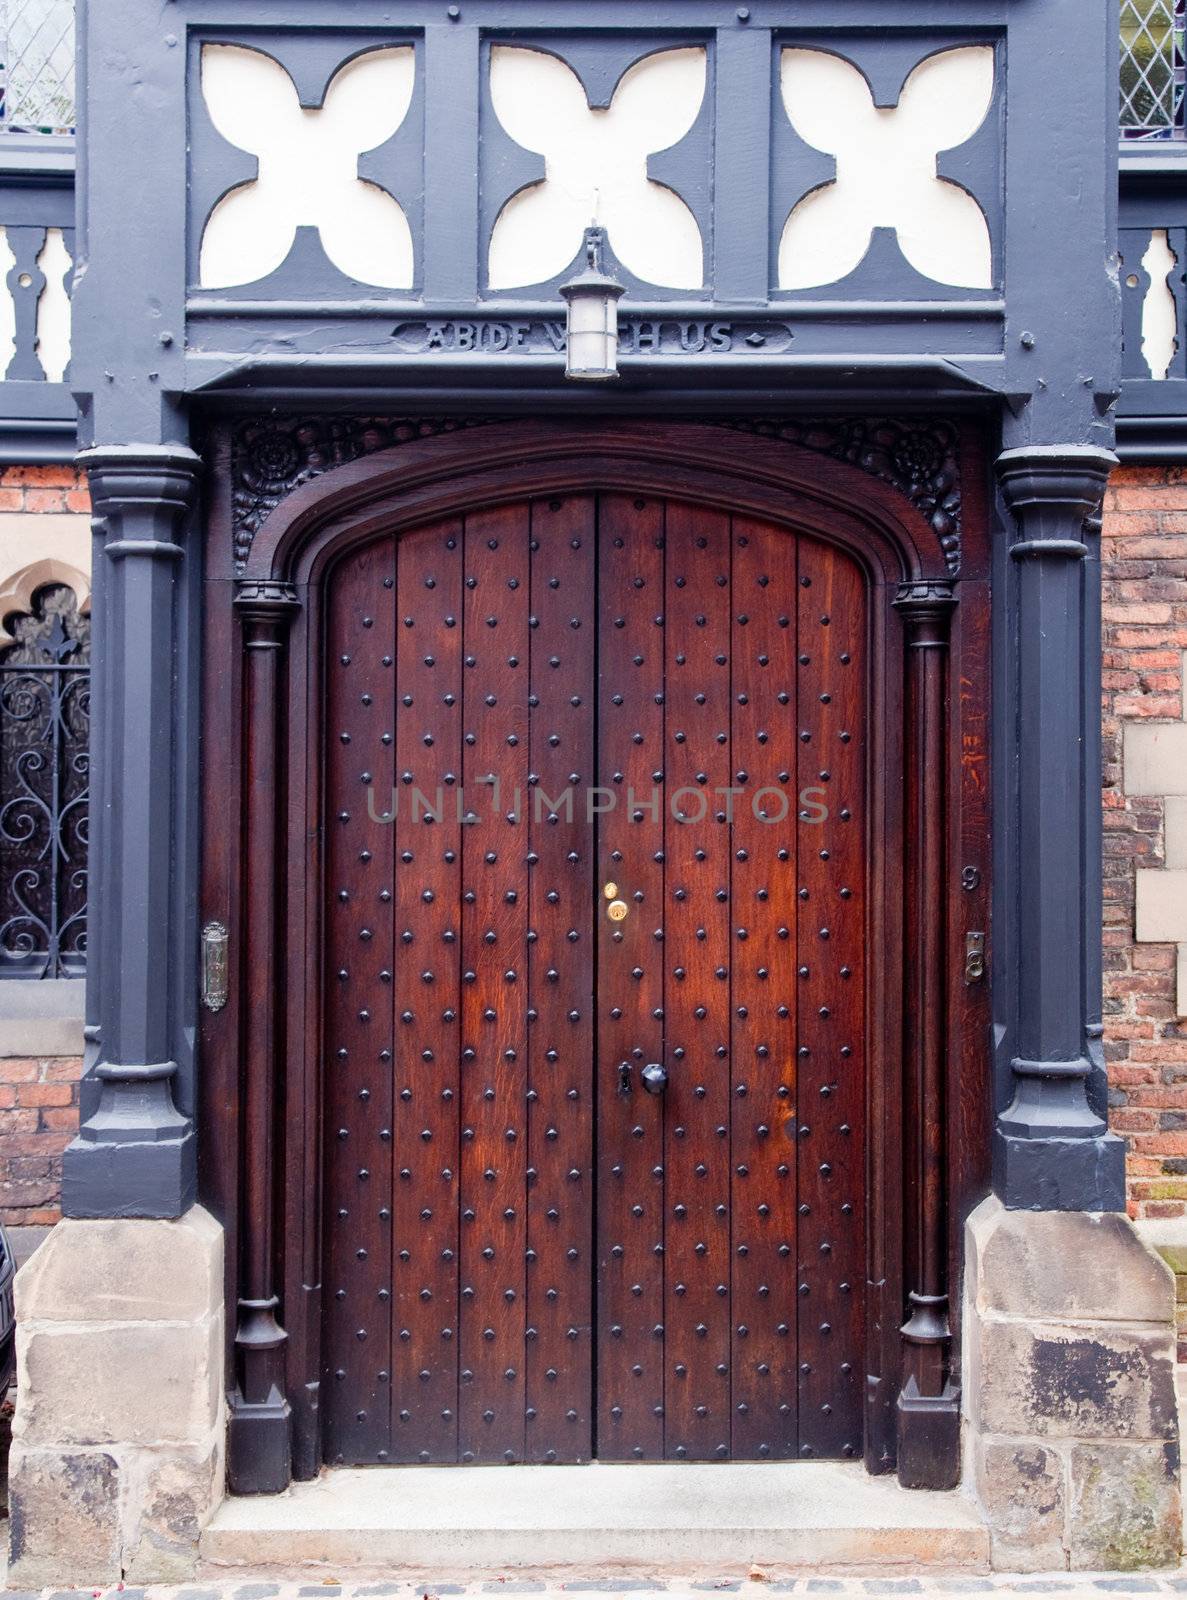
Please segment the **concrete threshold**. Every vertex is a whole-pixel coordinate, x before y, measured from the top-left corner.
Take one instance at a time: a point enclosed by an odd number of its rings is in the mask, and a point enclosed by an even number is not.
[[[563,1576],[574,1569],[681,1578],[697,1573],[739,1577],[807,1569],[983,1571],[989,1566],[989,1535],[973,1502],[962,1493],[904,1491],[892,1477],[870,1477],[859,1465],[811,1463],[674,1464],[639,1465],[337,1468],[277,1496],[228,1498],[200,1540],[205,1572],[228,1568],[319,1569],[338,1575],[411,1569],[461,1579],[505,1573]]]

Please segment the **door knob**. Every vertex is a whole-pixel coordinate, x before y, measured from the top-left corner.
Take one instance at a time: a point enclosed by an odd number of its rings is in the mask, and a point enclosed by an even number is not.
[[[667,1070],[662,1064],[653,1062],[644,1066],[640,1074],[641,1081],[646,1092],[656,1096],[661,1095],[667,1086],[668,1078]]]

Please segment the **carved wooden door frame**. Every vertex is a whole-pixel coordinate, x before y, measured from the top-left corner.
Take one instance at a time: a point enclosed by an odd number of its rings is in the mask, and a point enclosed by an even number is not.
[[[615,489],[656,494],[753,515],[842,547],[862,566],[870,586],[870,981],[867,996],[868,1177],[866,1466],[918,1487],[953,1487],[959,1471],[959,1275],[961,1222],[988,1185],[990,1078],[988,983],[978,978],[973,934],[989,935],[989,568],[984,459],[976,435],[947,423],[562,421],[361,423],[331,418],[255,425],[252,468],[235,461],[245,430],[217,432],[206,552],[203,642],[203,922],[230,930],[230,980],[225,1005],[203,1011],[200,1166],[203,1198],[227,1228],[229,1475],[233,1491],[275,1491],[319,1471],[320,1275],[320,753],[318,727],[322,579],[329,564],[352,544],[472,508],[534,496]]]

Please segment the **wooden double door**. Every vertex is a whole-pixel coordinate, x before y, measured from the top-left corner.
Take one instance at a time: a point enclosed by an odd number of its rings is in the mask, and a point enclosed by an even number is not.
[[[355,545],[330,568],[324,595],[323,1218],[322,1426],[330,1463],[772,1459],[861,1456],[865,1343],[868,600],[865,575],[840,549],[748,516],[622,491],[522,499]]]

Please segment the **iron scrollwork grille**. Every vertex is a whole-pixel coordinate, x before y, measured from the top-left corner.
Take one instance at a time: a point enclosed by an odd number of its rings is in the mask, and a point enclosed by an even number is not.
[[[0,653],[0,977],[37,979],[81,976],[85,970],[89,773],[90,620],[79,614],[76,596],[68,586],[51,585],[35,594],[32,613],[9,618],[14,643]]]

